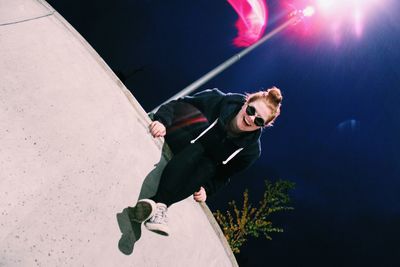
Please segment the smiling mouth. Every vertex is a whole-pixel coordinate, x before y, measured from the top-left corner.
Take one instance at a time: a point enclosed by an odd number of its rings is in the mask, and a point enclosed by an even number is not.
[[[251,124],[247,121],[245,115],[243,118],[244,123],[248,126],[251,126]]]

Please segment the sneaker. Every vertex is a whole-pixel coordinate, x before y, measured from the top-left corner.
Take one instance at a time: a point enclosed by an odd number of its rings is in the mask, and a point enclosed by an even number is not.
[[[153,216],[156,210],[156,204],[153,200],[149,199],[142,199],[137,202],[137,203],[135,207],[129,209],[130,216],[132,220],[136,222],[141,223],[147,220]]]
[[[168,220],[167,215],[167,207],[165,204],[161,203],[157,203],[156,206],[156,211],[154,215],[149,220],[145,222],[145,227],[149,230],[156,233],[166,236],[169,236],[169,228],[167,224]]]

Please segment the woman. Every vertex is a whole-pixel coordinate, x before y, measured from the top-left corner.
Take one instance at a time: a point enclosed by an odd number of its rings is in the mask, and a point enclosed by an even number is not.
[[[167,142],[175,154],[163,170],[156,195],[148,199],[139,200],[135,207],[130,209],[132,219],[137,222],[144,222],[147,229],[163,235],[169,235],[169,229],[167,223],[167,210],[169,206],[184,199],[193,194],[194,199],[199,202],[205,201],[208,195],[215,193],[220,187],[228,182],[230,177],[251,165],[260,155],[260,138],[263,127],[271,126],[279,114],[282,98],[280,90],[276,86],[267,90],[245,95],[229,93],[225,94],[216,89],[203,91],[193,96],[181,98],[162,106],[155,115],[154,120],[149,126],[150,132],[155,138],[165,136]],[[184,105],[196,108],[204,119],[203,122],[213,122],[210,124],[206,123],[199,135],[189,141],[179,137],[180,142],[169,142],[169,136],[173,135],[171,130],[177,111],[177,105]],[[199,124],[189,124],[186,129],[197,129]],[[192,121],[203,121],[198,119]]]

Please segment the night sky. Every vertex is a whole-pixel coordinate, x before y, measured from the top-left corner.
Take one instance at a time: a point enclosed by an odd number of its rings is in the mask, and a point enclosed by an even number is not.
[[[285,229],[284,233],[272,234],[273,240],[251,239],[237,258],[240,266],[400,266],[400,79],[400,26],[398,16],[400,4],[393,0],[381,0],[363,15],[363,34],[356,36],[350,22],[343,22],[334,35],[332,28],[335,17],[323,21],[318,15],[300,24],[291,27],[280,33],[227,70],[199,89],[218,88],[224,92],[252,92],[275,85],[282,90],[284,98],[281,115],[273,127],[266,130],[262,138],[262,157],[249,169],[237,177],[217,195],[209,198],[207,202],[211,209],[226,209],[228,201],[235,199],[239,201],[245,188],[249,188],[251,200],[256,203],[263,193],[263,179],[295,181],[296,187],[291,193],[293,210],[274,216],[273,223]],[[76,28],[113,70],[125,76],[125,84],[144,108],[149,111],[225,60],[242,50],[231,45],[236,34],[235,23],[237,15],[226,1],[207,0],[191,1],[172,1],[130,0],[106,1],[50,0],[50,4]],[[269,9],[269,20],[266,33],[286,20],[287,5],[282,1],[266,1]]]

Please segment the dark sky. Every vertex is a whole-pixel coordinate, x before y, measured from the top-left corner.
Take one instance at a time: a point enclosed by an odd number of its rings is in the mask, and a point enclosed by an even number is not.
[[[249,188],[251,198],[255,203],[263,192],[263,180],[267,178],[271,180],[281,179],[294,181],[297,187],[292,193],[294,210],[274,217],[273,222],[285,229],[284,233],[272,235],[273,240],[250,239],[238,259],[240,266],[400,266],[400,151],[400,26],[398,16],[400,5],[393,0],[385,0],[364,15],[364,31],[358,38],[352,31],[349,23],[344,23],[335,37],[330,29],[333,18],[317,26],[312,23],[322,22],[315,18],[285,30],[254,51],[235,65],[206,84],[201,89],[217,87],[224,92],[251,92],[275,85],[282,89],[284,97],[282,112],[274,127],[264,131],[262,158],[251,168],[233,180],[219,195],[210,198],[208,202],[211,209],[224,209],[230,199],[240,200],[244,189]],[[131,76],[124,82],[144,108],[149,111],[228,58],[241,50],[231,45],[237,31],[234,26],[237,16],[226,1],[207,0],[191,1],[172,1],[131,0],[105,1],[52,0],[48,2],[75,27],[113,69]],[[267,1],[269,9],[268,32],[286,19],[283,1]]]

